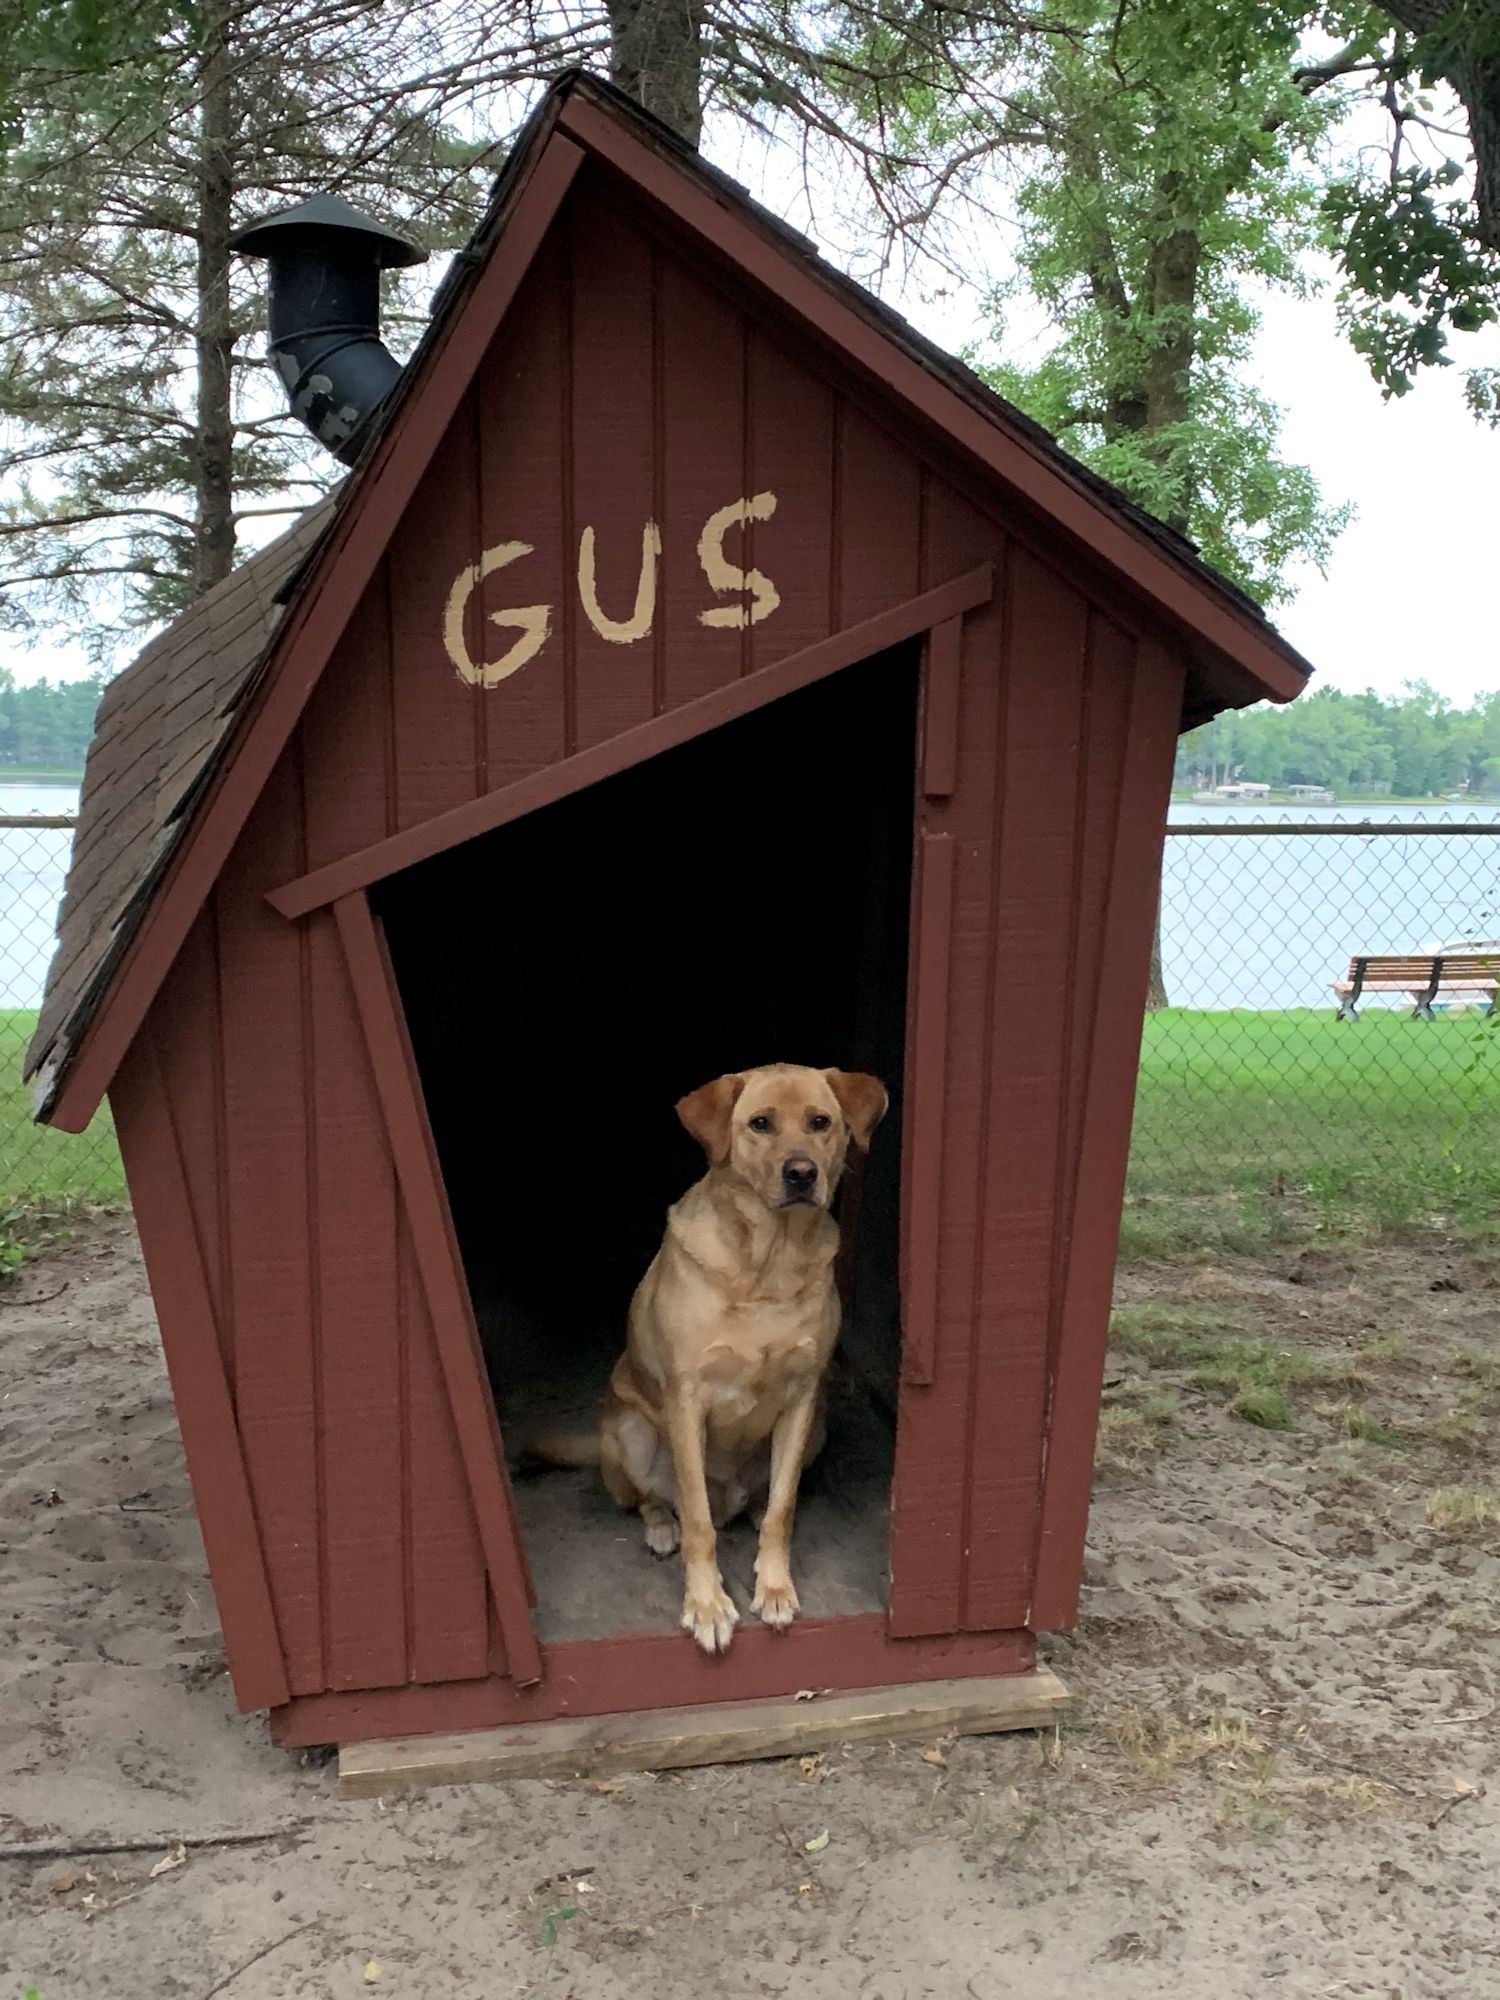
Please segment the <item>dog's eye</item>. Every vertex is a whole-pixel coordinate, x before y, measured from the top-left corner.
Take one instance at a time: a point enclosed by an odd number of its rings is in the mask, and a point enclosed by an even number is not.
[[[773,1128],[773,1122],[769,1115],[763,1114],[757,1114],[748,1119],[748,1126],[751,1131],[758,1133],[769,1133]]]
[[[827,1114],[815,1113],[808,1117],[807,1126],[810,1131],[820,1132],[829,1129],[832,1120]]]

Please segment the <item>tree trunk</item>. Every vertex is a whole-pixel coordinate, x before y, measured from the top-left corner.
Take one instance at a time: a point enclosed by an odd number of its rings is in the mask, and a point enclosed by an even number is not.
[[[1170,1003],[1164,983],[1162,965],[1160,900],[1158,902],[1154,926],[1146,1006],[1147,1012],[1156,1012],[1168,1007]]]
[[[1466,110],[1475,160],[1475,198],[1480,242],[1492,250],[1500,250],[1500,46],[1486,8],[1474,3],[1466,21],[1452,0],[1376,0],[1381,10],[1414,36],[1427,35],[1440,28],[1453,27],[1451,55],[1443,73]]]
[[[1184,422],[1190,414],[1191,381],[1196,349],[1195,309],[1197,280],[1201,258],[1201,242],[1197,229],[1170,225],[1181,182],[1176,174],[1164,174],[1158,194],[1165,233],[1153,248],[1145,279],[1145,307],[1150,318],[1160,323],[1160,336],[1148,358],[1144,388],[1144,420],[1141,431],[1150,452],[1152,435]],[[1182,534],[1188,531],[1195,488],[1185,464],[1180,462],[1172,504],[1165,512],[1166,523]]]
[[[230,296],[230,251],[233,119],[231,68],[226,13],[220,0],[206,10],[200,77],[200,129],[197,231],[196,372],[197,376],[195,528],[192,571],[194,595],[201,595],[231,573],[235,550],[231,373],[233,339]]]
[[[611,36],[611,77],[613,82],[697,148],[702,124],[702,0],[606,0]]]
[[[1197,280],[1201,259],[1201,240],[1195,228],[1169,228],[1154,247],[1146,276],[1146,306],[1152,317],[1164,317],[1162,337],[1149,356],[1144,387],[1142,432],[1150,450],[1150,436],[1188,419],[1191,405],[1191,375],[1196,349],[1195,318]],[[1169,1006],[1162,965],[1161,912],[1159,900],[1154,925],[1147,1003],[1149,1013]],[[1166,522],[1181,533],[1188,532],[1194,489],[1189,469],[1182,463]],[[1164,226],[1169,222],[1178,190],[1177,175],[1166,175],[1159,190]]]

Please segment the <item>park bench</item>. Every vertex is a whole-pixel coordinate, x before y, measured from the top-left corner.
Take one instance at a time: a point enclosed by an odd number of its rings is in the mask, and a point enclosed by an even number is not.
[[[1407,992],[1414,1002],[1413,1018],[1433,1019],[1433,1003],[1440,993],[1481,994],[1493,1012],[1500,979],[1500,953],[1451,952],[1442,954],[1364,955],[1351,958],[1348,975],[1331,986],[1339,1002],[1337,1019],[1358,1019],[1357,1004],[1363,995],[1373,992]]]

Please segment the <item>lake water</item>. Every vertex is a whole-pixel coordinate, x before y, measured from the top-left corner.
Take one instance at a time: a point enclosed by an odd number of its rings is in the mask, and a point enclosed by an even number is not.
[[[72,833],[67,829],[0,828],[0,1010],[38,1005],[53,944],[56,912],[63,888]],[[77,783],[0,783],[0,816],[73,814],[77,811],[79,793]]]
[[[1459,941],[1500,939],[1500,836],[1464,829],[1500,825],[1500,805],[1219,807],[1185,803],[1172,806],[1168,823],[1264,825],[1263,835],[1169,835],[1164,858],[1162,919],[1163,975],[1171,1003],[1188,1007],[1269,1009],[1332,1005],[1330,982],[1343,976],[1353,955],[1420,951]],[[1360,831],[1360,821],[1452,828],[1443,834],[1371,835]],[[1290,822],[1349,829],[1336,835],[1275,834],[1274,826]]]
[[[1500,806],[1207,807],[1184,802],[1170,808],[1171,825],[1231,822],[1264,826],[1264,834],[1234,837],[1184,834],[1167,839],[1163,883],[1163,961],[1168,994],[1174,1004],[1201,1008],[1322,1006],[1331,1004],[1329,986],[1356,953],[1417,950],[1464,938],[1500,938],[1500,836],[1464,831],[1465,824],[1500,825]],[[33,1007],[41,997],[71,840],[68,830],[0,828],[0,1008]],[[0,783],[0,816],[76,813],[75,784]],[[1371,836],[1360,831],[1360,820],[1450,826],[1451,835]],[[1347,826],[1336,838],[1278,834],[1273,828],[1289,822]]]

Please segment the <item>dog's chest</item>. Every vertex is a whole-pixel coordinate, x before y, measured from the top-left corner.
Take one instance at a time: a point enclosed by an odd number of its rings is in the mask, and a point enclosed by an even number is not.
[[[745,1429],[763,1435],[784,1409],[804,1393],[808,1383],[822,1373],[837,1330],[827,1314],[809,1314],[805,1306],[778,1308],[763,1304],[727,1315],[702,1353],[699,1371],[710,1423],[714,1429]]]

